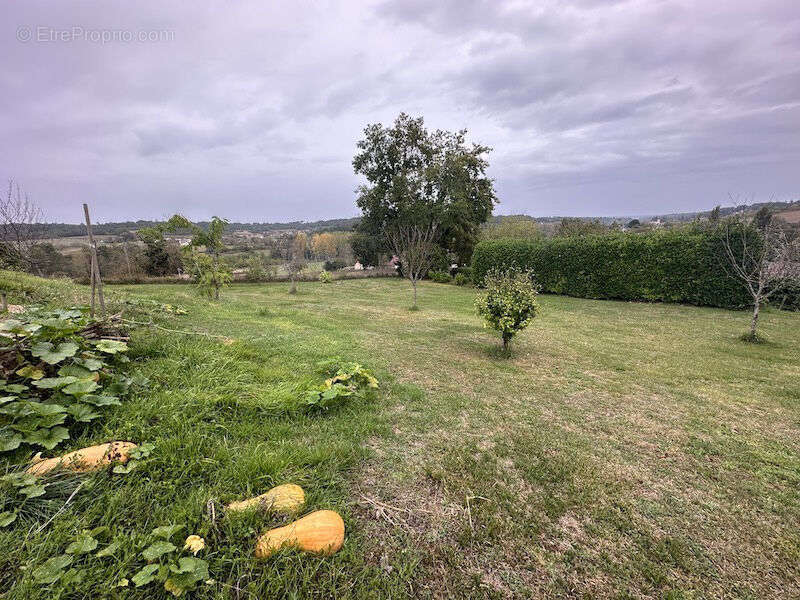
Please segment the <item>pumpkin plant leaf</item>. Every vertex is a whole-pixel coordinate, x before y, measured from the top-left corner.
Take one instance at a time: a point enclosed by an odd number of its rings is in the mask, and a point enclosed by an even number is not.
[[[67,413],[54,413],[42,416],[36,419],[36,429],[40,428],[49,429],[62,424],[66,421]]]
[[[48,584],[57,581],[62,575],[65,568],[72,564],[73,558],[68,555],[61,555],[49,559],[42,565],[33,571],[33,577],[36,582],[42,584]]]
[[[104,339],[97,342],[96,347],[99,351],[104,352],[110,354],[115,354],[127,351],[128,347],[126,343],[122,341],[116,340],[110,340]]]
[[[36,485],[31,485],[24,487],[19,490],[19,493],[29,498],[33,498],[38,497],[44,495],[46,491],[45,489],[46,485],[40,484]]]
[[[95,556],[99,558],[113,556],[116,551],[120,548],[120,544],[116,542],[110,544],[96,553]]]
[[[110,527],[103,525],[94,528],[91,530],[89,532],[91,536],[96,538],[101,541],[103,541],[108,538],[111,532]]]
[[[75,421],[82,422],[89,422],[101,415],[94,411],[92,407],[86,404],[78,403],[68,407],[67,412],[72,416]]]
[[[178,532],[182,530],[184,526],[179,524],[171,525],[157,527],[152,531],[152,535],[157,538],[168,540]]]
[[[5,527],[11,524],[16,520],[17,516],[17,512],[8,511],[0,513],[0,528]]]
[[[88,357],[90,358],[81,358],[75,359],[75,362],[90,371],[97,371],[101,369],[104,364],[101,360],[94,358]]]
[[[143,586],[153,581],[159,568],[159,564],[149,564],[144,567],[131,578],[131,581],[138,587]]]
[[[98,546],[98,542],[89,532],[83,532],[78,535],[75,541],[68,545],[65,551],[68,554],[80,555],[81,554],[86,554],[95,550]]]
[[[0,451],[5,452],[17,449],[19,447],[23,440],[22,436],[18,433],[9,434],[5,433],[0,436]]]
[[[181,557],[177,564],[170,565],[169,569],[171,573],[170,577],[166,580],[164,585],[166,590],[177,596],[182,594],[185,591],[193,589],[198,582],[208,579],[209,575],[207,562],[201,559],[190,557]]]
[[[26,365],[16,371],[16,374],[22,377],[34,380],[38,380],[44,377],[44,371],[32,365]]]
[[[47,449],[52,449],[60,443],[70,437],[67,429],[61,426],[50,429],[40,429],[28,434],[25,438],[25,442],[42,446]]]
[[[43,378],[33,382],[32,384],[36,387],[42,389],[55,389],[60,388],[77,381],[77,378],[70,376],[63,376],[59,377],[53,377]]]
[[[37,402],[28,402],[27,407],[31,409],[35,413],[40,416],[45,416],[65,413],[68,410],[64,406],[56,404],[52,404]]]
[[[75,355],[79,348],[78,345],[72,342],[65,342],[61,343],[56,346],[49,342],[40,342],[31,347],[31,354],[35,357],[40,358],[45,362],[52,365],[56,364],[67,358]]]
[[[61,367],[58,372],[59,376],[64,377],[72,377],[76,379],[86,379],[93,378],[93,372],[88,368],[75,364],[67,365]]]
[[[81,402],[86,403],[92,404],[96,406],[121,405],[120,400],[116,396],[88,394],[81,397]]]
[[[92,379],[82,379],[70,384],[63,388],[62,392],[69,395],[80,396],[90,393],[96,390],[100,386]]]
[[[160,540],[155,542],[152,544],[142,552],[142,556],[148,561],[155,561],[163,555],[175,550],[176,546],[167,541]]]
[[[2,388],[4,390],[12,393],[13,394],[18,394],[26,391],[29,389],[27,385],[21,384],[11,384],[9,385],[3,385]]]
[[[139,463],[135,460],[130,460],[125,464],[118,464],[113,467],[112,472],[116,474],[127,474],[134,470]]]

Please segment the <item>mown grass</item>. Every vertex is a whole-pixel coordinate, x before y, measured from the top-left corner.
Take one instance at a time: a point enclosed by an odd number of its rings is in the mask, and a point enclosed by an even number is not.
[[[800,315],[768,310],[762,323],[767,344],[744,344],[737,339],[748,322],[744,313],[670,305],[604,302],[543,295],[541,318],[515,341],[511,358],[501,356],[499,339],[483,328],[472,308],[474,290],[428,283],[421,285],[421,311],[409,312],[410,288],[396,279],[301,284],[297,296],[288,296],[286,284],[234,285],[217,304],[201,299],[187,286],[129,286],[114,292],[180,305],[189,315],[163,317],[165,326],[224,336],[229,340],[139,329],[132,344],[136,369],[151,378],[151,386],[71,442],[69,449],[114,438],[156,443],[152,459],[124,479],[101,474],[39,535],[19,526],[0,532],[0,589],[10,598],[165,597],[158,588],[112,588],[141,565],[137,543],[158,524],[182,523],[208,540],[212,582],[194,593],[196,597],[441,597],[788,598],[800,596],[800,453]],[[248,497],[283,482],[297,482],[307,490],[310,509],[331,508],[344,514],[348,537],[342,552],[325,560],[288,552],[260,564],[251,557],[256,535],[279,521],[255,515],[211,520],[207,505]],[[319,362],[337,356],[374,369],[382,383],[380,395],[319,416],[285,411],[301,391],[320,380]],[[125,542],[117,558],[92,562],[81,582],[67,589],[34,585],[26,574],[46,558],[62,551],[78,531],[106,524]]]

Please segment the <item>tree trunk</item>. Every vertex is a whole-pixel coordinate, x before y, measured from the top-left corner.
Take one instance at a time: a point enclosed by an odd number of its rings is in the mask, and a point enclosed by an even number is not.
[[[291,284],[289,292],[291,294],[296,294],[297,290],[296,286],[296,282],[294,278],[292,276],[291,280]]]
[[[218,302],[220,295],[220,285],[219,283],[215,283],[215,300],[217,300]]]
[[[508,351],[511,338],[509,334],[504,332],[502,335],[503,345],[503,347],[504,351]]]
[[[413,293],[413,308],[417,308],[417,284],[416,280],[412,279]]]
[[[757,338],[757,327],[759,315],[760,303],[760,298],[755,300],[753,313],[751,321],[750,332],[750,338],[754,340]]]

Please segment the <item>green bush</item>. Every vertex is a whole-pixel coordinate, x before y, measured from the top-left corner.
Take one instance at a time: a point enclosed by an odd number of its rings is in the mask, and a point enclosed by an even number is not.
[[[513,336],[528,326],[538,312],[536,300],[537,290],[533,283],[531,273],[513,268],[505,271],[493,269],[488,272],[484,280],[486,289],[475,301],[477,313],[485,318],[486,324],[501,333],[504,349],[508,349],[509,344]]]
[[[428,274],[429,279],[434,282],[439,283],[451,283],[451,277],[448,272],[442,271],[430,271]]]
[[[336,271],[345,268],[348,264],[342,260],[336,259],[331,260],[325,260],[323,267],[325,271]]]
[[[331,283],[333,280],[331,273],[326,270],[324,270],[320,273],[319,277],[319,281],[323,283]]]
[[[724,234],[722,230],[683,229],[645,233],[620,233],[534,240],[501,240],[481,242],[476,246],[472,261],[473,282],[482,286],[487,272],[492,268],[506,269],[512,267],[533,271],[541,291],[587,298],[675,302],[733,308],[751,305],[751,298],[742,284],[728,275],[723,266],[728,263],[722,243]],[[756,232],[747,229],[745,235],[756,236]]]
[[[464,266],[462,267],[458,267],[457,272],[457,274],[462,274],[467,278],[471,280],[472,278],[473,271],[471,267],[469,266]]]
[[[460,272],[455,275],[454,279],[454,283],[458,286],[465,286],[469,284],[471,280],[468,276]]]

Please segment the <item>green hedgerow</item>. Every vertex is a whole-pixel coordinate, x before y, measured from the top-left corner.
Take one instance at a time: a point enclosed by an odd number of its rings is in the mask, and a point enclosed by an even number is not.
[[[472,261],[474,284],[481,287],[486,272],[492,268],[506,269],[512,267],[534,271],[540,291],[583,298],[671,302],[730,308],[752,307],[752,299],[740,281],[728,276],[724,267],[728,260],[724,247],[725,232],[721,229],[702,230],[687,227],[682,229],[641,233],[619,233],[527,240],[495,240],[479,242],[474,251]],[[748,248],[758,243],[753,233],[748,231]],[[732,239],[741,253],[742,237]]]
[[[439,283],[450,283],[452,279],[449,273],[445,271],[439,271],[433,270],[428,273],[429,279],[434,282]]]
[[[504,350],[507,350],[512,337],[529,325],[538,312],[536,298],[538,291],[534,284],[532,275],[530,271],[511,269],[504,271],[492,269],[485,275],[485,291],[478,296],[475,303],[478,314],[484,317],[486,325],[490,326],[501,333]]]

